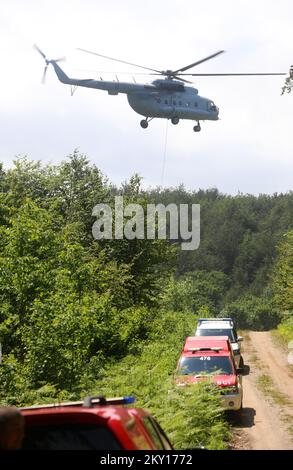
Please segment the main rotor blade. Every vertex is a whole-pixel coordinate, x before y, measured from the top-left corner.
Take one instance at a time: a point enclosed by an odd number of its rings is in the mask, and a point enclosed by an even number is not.
[[[172,71],[173,74],[177,75],[178,72],[182,72],[200,64],[213,58],[225,52],[224,50],[221,50],[199,61],[193,63],[177,70],[176,71]]]
[[[176,75],[183,76],[271,76],[287,75],[287,73],[206,73],[182,74],[180,73]]]
[[[79,48],[76,48],[79,50],[83,52],[84,52],[101,57],[118,62],[133,66],[147,70],[159,73],[161,73],[161,71],[146,67],[136,64],[132,63],[122,60],[110,57],[87,50]]]
[[[76,68],[75,71],[93,73],[97,73],[112,74],[129,75],[133,76],[133,75],[137,76],[156,75],[162,75],[160,74],[150,74],[146,72],[134,72],[116,71],[111,71],[88,69],[82,69]]]

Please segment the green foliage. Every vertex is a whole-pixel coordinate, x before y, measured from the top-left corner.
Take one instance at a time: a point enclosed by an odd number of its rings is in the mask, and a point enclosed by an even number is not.
[[[192,252],[179,252],[179,257],[177,265],[177,274],[182,275],[189,272],[200,271],[221,271],[228,275],[230,280],[230,288],[226,296],[226,301],[232,301],[247,294],[260,296],[270,279],[270,274],[276,258],[276,247],[285,232],[293,228],[293,193],[255,196],[240,194],[234,197],[222,194],[216,188],[187,192],[182,185],[176,188],[155,189],[147,193],[153,202],[166,204],[170,203],[185,204],[198,203],[201,208],[201,240],[199,249]]]
[[[277,332],[282,339],[286,347],[290,341],[293,341],[293,325],[292,316],[290,319],[286,320],[279,324],[277,328]]]
[[[103,244],[108,255],[112,259],[114,258],[117,262],[126,264],[129,268],[131,274],[136,282],[129,282],[129,287],[135,303],[146,305],[150,307],[157,306],[162,288],[162,282],[165,275],[168,277],[173,270],[176,260],[176,247],[167,243],[163,240],[132,239],[130,243],[126,238],[121,239],[115,239]],[[123,197],[123,206],[134,203],[139,204],[146,215],[147,209],[148,197],[141,191],[141,179],[138,175],[134,175],[129,182],[123,184],[121,194]],[[144,225],[144,233],[147,233],[145,218]],[[124,224],[129,218],[124,216]],[[115,223],[115,211],[114,215],[113,226]],[[112,201],[112,207],[114,210],[114,204]]]
[[[81,375],[90,358],[102,351],[106,352],[104,345],[112,342],[112,349],[116,340],[111,338],[113,331],[111,327],[111,318],[114,313],[106,298],[85,294],[80,298],[70,292],[66,293],[62,291],[54,294],[45,301],[35,301],[30,317],[30,321],[22,331],[22,339],[26,352],[24,364],[28,380],[35,386],[39,386],[44,381],[55,385],[60,389],[64,388],[70,390],[76,382],[76,378]]]
[[[0,369],[0,381],[1,385],[0,390],[0,400],[1,406],[12,405],[19,406],[23,406],[41,403],[50,403],[53,401],[63,401],[70,398],[69,393],[65,390],[60,390],[55,386],[45,382],[41,383],[39,388],[32,388],[23,369],[23,365],[16,360],[14,356],[11,354],[4,356]]]
[[[219,403],[220,398],[219,391],[213,385],[201,383],[202,384],[190,385],[183,388],[169,388],[167,399],[160,410],[159,419],[166,430],[176,449],[185,449],[204,446],[205,448],[215,450],[222,450],[227,448],[227,442],[229,437],[228,427],[224,420],[223,411]]]
[[[289,342],[293,340],[293,230],[284,235],[282,240],[278,248],[278,259],[274,269],[272,277],[273,299],[275,307],[280,313],[282,317],[282,322],[278,327],[278,333],[284,342],[288,344]]]
[[[178,311],[187,311],[199,314],[210,315],[208,314],[214,315],[219,310],[223,297],[227,291],[229,284],[229,279],[224,273],[215,271],[210,272],[202,271],[194,271],[196,272],[186,274],[178,279],[171,279],[169,284],[166,289],[162,301],[162,305],[167,309]]]
[[[273,307],[271,300],[264,297],[260,298],[255,296],[250,295],[231,303],[221,311],[221,316],[232,317],[235,321],[238,328],[250,329],[256,331],[262,331],[274,328],[279,323],[281,318],[277,311]]]
[[[283,235],[283,239],[279,246],[278,255],[278,260],[275,267],[273,275],[274,302],[277,308],[284,312],[285,310],[293,315],[293,230]]]
[[[158,306],[165,273],[174,257],[174,250],[164,241],[148,240],[122,240],[116,244],[111,241],[94,241],[91,234],[92,219],[91,212],[95,204],[108,201],[112,205],[115,192],[108,184],[95,166],[91,166],[85,157],[75,152],[67,160],[56,167],[33,163],[24,158],[15,161],[15,168],[1,173],[1,197],[4,202],[0,230],[0,340],[3,350],[2,385],[7,394],[20,398],[22,389],[29,393],[45,384],[56,389],[73,391],[78,385],[81,375],[97,361],[102,368],[106,358],[121,357],[131,351],[134,343],[147,339],[152,321],[156,314],[146,306]],[[140,202],[145,205],[147,200],[140,195],[140,177],[135,177],[121,189],[128,202]]]
[[[184,338],[195,330],[196,317],[223,313],[236,319],[239,327],[261,330],[276,327],[281,318],[286,319],[279,327],[280,334],[291,339],[292,325],[292,231],[283,236],[293,226],[293,194],[254,197],[249,195],[225,196],[215,188],[188,193],[183,187],[142,191],[140,177],[136,175],[116,189],[85,156],[75,152],[57,166],[32,162],[26,157],[15,160],[14,167],[5,171],[0,164],[0,340],[3,350],[3,359],[0,369],[0,402],[20,405],[78,398],[88,393],[125,394],[135,393],[139,406],[146,406],[156,415],[178,449],[203,445],[212,449],[225,449],[229,433],[223,417],[217,389],[207,383],[177,388],[172,377]],[[113,209],[116,195],[123,195],[125,204],[138,202],[145,210],[148,203],[201,203],[201,248],[192,252],[181,251],[177,243],[160,240],[93,240],[91,229],[94,221],[92,210],[97,203],[108,203]],[[279,260],[274,268],[276,252]],[[272,289],[269,283],[272,270]],[[278,253],[276,246],[282,240]]]

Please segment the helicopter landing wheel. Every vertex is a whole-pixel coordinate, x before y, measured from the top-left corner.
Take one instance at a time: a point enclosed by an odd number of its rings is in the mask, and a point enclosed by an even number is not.
[[[140,124],[143,129],[146,129],[148,126],[148,121],[145,119],[144,119],[140,121]]]
[[[194,132],[200,132],[201,131],[201,127],[199,123],[197,125],[193,127]]]
[[[172,116],[171,121],[173,125],[177,125],[179,122],[179,118],[177,117],[173,117]]]

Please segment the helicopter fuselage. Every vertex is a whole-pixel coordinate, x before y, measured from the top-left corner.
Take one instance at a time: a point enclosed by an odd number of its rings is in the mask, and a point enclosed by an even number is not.
[[[127,93],[128,101],[133,110],[139,114],[148,117],[164,118],[171,119],[176,117],[180,119],[198,120],[218,120],[219,111],[211,100],[199,96],[196,89],[191,87],[185,87],[183,91],[167,91],[162,90],[138,92],[129,94]]]

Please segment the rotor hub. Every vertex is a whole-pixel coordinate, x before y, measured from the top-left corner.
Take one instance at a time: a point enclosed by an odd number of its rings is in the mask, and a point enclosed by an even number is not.
[[[164,75],[166,79],[174,79],[175,77],[174,73],[173,71],[168,69],[168,70],[160,72],[163,74],[161,75]]]

